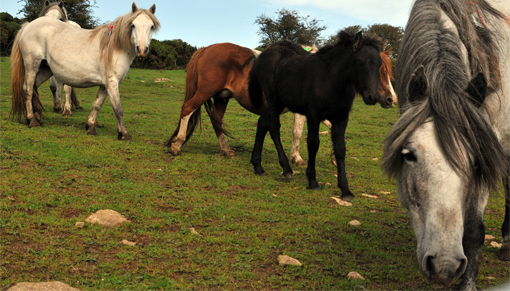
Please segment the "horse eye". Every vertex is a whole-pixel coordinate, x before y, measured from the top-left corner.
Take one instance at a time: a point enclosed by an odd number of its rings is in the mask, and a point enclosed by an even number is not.
[[[411,152],[409,152],[404,154],[404,159],[409,162],[416,162],[417,160],[416,156]]]
[[[131,28],[135,28],[135,25],[133,24],[131,24]]]
[[[409,148],[403,148],[405,149],[401,152],[405,160],[409,162],[416,162],[417,160],[417,158],[414,152],[414,151],[407,149]]]
[[[155,29],[154,28],[154,26],[151,26],[151,30]]]

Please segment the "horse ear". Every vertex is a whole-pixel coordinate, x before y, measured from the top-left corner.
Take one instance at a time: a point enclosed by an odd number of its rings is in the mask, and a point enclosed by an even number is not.
[[[132,13],[136,12],[138,9],[138,8],[135,3],[136,2],[133,2],[132,7]]]
[[[156,5],[154,4],[150,7],[149,11],[153,14],[155,14],[156,9]]]
[[[487,94],[487,81],[485,75],[482,73],[478,73],[470,82],[467,87],[466,91],[472,98],[472,104],[478,108],[480,108],[484,102],[485,99]]]
[[[363,39],[362,31],[360,31],[355,35],[354,44],[354,51],[356,51],[360,49],[362,45],[362,37]]]
[[[48,0],[45,1],[45,6],[49,6],[50,5],[50,1]]]
[[[428,94],[428,88],[429,84],[424,71],[425,70],[423,65],[420,65],[411,76],[410,82],[407,88],[407,93],[411,102],[420,100]]]
[[[64,1],[63,0],[59,3],[59,7],[63,9],[64,7]]]
[[[389,56],[392,50],[392,48],[390,48],[383,53],[388,56]]]

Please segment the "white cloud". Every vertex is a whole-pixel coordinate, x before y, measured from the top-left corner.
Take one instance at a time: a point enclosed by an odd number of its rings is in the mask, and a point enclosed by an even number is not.
[[[326,10],[330,12],[338,13],[340,18],[343,15],[371,23],[386,23],[397,26],[404,26],[406,25],[413,0],[269,0],[268,2],[277,5],[287,6],[291,5],[293,6],[314,7]]]

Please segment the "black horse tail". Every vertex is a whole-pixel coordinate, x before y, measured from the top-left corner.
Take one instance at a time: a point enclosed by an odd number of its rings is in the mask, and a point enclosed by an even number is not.
[[[198,107],[192,114],[188,122],[185,141],[184,140],[183,145],[187,142],[193,133],[197,125],[201,125],[201,107]],[[181,122],[179,122],[179,124],[177,128],[166,144],[167,147],[169,147],[175,142],[175,138],[176,138],[179,132],[181,124]]]
[[[250,71],[249,76],[248,90],[249,94],[250,101],[257,111],[260,110],[264,102],[262,87],[261,86],[256,73],[257,67],[257,60],[254,60],[254,63]]]
[[[220,129],[222,133],[226,136],[230,138],[233,138],[232,134],[223,127],[223,121],[215,114],[214,109],[213,103],[210,98],[204,105],[209,116],[212,124],[215,129]]]

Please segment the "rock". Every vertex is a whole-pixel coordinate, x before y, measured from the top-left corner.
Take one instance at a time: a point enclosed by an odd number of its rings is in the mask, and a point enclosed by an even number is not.
[[[11,291],[80,291],[80,289],[77,289],[70,286],[64,283],[56,281],[51,282],[32,283],[28,282],[18,283],[12,287],[6,290]]]
[[[124,222],[130,222],[130,221],[126,219],[126,217],[115,211],[113,210],[108,209],[104,210],[100,210],[87,217],[85,221],[92,224],[97,223],[104,226],[109,227],[120,225]]]
[[[377,197],[377,196],[364,193],[360,196],[362,196],[374,199],[378,199],[380,197]]]
[[[329,131],[323,131],[318,134],[320,135],[325,135],[329,134]]]
[[[76,222],[75,227],[79,228],[83,228],[85,224],[84,222]]]
[[[336,197],[331,197],[330,202],[335,205],[348,206],[346,207],[352,206],[352,203],[348,202]]]
[[[135,246],[137,243],[136,242],[132,242],[125,239],[121,241],[121,243],[129,246]]]
[[[355,272],[351,272],[347,275],[348,279],[355,280],[365,280],[364,277],[359,274],[360,273]]]
[[[168,81],[172,82],[176,82],[168,78],[157,78],[153,81],[157,83],[160,82],[170,82]]]
[[[302,263],[298,261],[298,260],[286,255],[279,255],[277,259],[278,259],[279,265],[290,265],[301,266],[302,264]]]
[[[353,220],[348,223],[348,224],[352,226],[358,226],[362,224],[357,220]]]
[[[387,195],[391,194],[391,192],[385,191],[381,191],[378,193],[382,194]]]
[[[374,158],[371,160],[377,161],[380,159],[376,158],[378,157]]]
[[[502,244],[500,243],[498,243],[494,241],[493,241],[489,244],[493,247],[500,248],[502,247]]]
[[[199,234],[195,229],[195,227],[194,229],[193,227],[189,229],[192,234],[194,234],[198,235],[202,237],[203,236]]]
[[[272,197],[277,198],[278,196],[276,194],[272,194]]]
[[[485,235],[485,240],[493,240],[496,238],[492,235]]]

